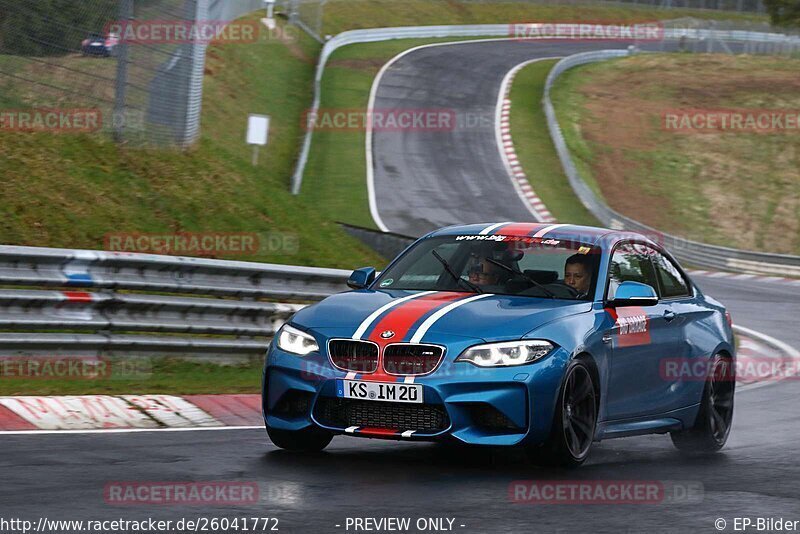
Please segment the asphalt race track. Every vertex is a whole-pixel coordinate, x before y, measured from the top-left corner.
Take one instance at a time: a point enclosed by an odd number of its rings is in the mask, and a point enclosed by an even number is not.
[[[714,532],[714,521],[721,516],[731,524],[735,516],[800,518],[800,465],[796,462],[799,382],[794,381],[742,393],[738,400],[732,435],[725,452],[710,458],[686,458],[677,453],[667,437],[651,436],[604,442],[596,448],[589,463],[578,471],[569,473],[535,468],[516,455],[486,451],[464,453],[436,444],[411,444],[337,437],[323,454],[312,455],[290,454],[272,447],[263,430],[202,431],[91,435],[4,436],[2,460],[3,483],[0,492],[0,517],[71,519],[157,518],[175,520],[185,517],[278,517],[281,532],[340,533],[347,517],[455,517],[455,532],[583,533],[588,532],[622,532],[661,533]],[[512,481],[534,479],[652,480],[702,484],[702,494],[684,503],[623,505],[538,505],[510,503],[507,490]],[[106,483],[120,481],[185,481],[191,480],[260,482],[261,502],[257,505],[215,508],[158,506],[111,506],[104,503],[103,490]]]
[[[714,521],[723,517],[732,532],[734,517],[800,519],[800,464],[795,460],[800,440],[799,381],[790,380],[739,394],[731,438],[722,454],[697,459],[680,455],[665,435],[606,441],[596,447],[589,462],[579,471],[565,472],[534,467],[515,452],[486,450],[465,451],[447,446],[337,437],[323,454],[305,455],[276,450],[262,429],[208,431],[22,435],[1,435],[0,518],[101,519],[278,517],[280,532],[344,533],[346,517],[453,518],[455,532],[581,533],[585,532],[656,533],[716,532]],[[451,132],[383,133],[375,135],[375,182],[379,212],[391,230],[411,235],[454,222],[532,219],[506,177],[494,140],[494,109],[501,80],[510,68],[530,58],[569,55],[598,45],[506,42],[501,41],[422,49],[405,57],[385,74],[375,107],[447,108],[462,105],[493,118],[486,128]],[[512,480],[670,480],[703,490],[679,502],[627,505],[529,505],[510,502],[508,490]],[[795,326],[800,313],[800,287],[781,283],[697,277],[700,287],[729,306],[736,322],[800,347],[800,332]],[[259,505],[210,508],[186,506],[115,506],[104,502],[104,486],[118,481],[227,481],[258,482],[260,489]]]

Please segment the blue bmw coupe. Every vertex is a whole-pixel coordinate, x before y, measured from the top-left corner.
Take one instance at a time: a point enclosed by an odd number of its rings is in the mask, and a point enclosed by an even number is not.
[[[277,334],[268,351],[263,380],[263,414],[269,437],[277,447],[292,450],[322,450],[336,434],[398,440],[453,441],[472,445],[523,447],[533,459],[573,467],[585,462],[595,441],[650,433],[669,434],[678,450],[709,453],[725,446],[733,417],[735,345],[729,316],[722,305],[701,292],[669,253],[643,235],[582,226],[524,223],[498,223],[447,227],[420,238],[378,275],[373,267],[356,270],[347,282],[352,291],[336,294],[297,313]]]

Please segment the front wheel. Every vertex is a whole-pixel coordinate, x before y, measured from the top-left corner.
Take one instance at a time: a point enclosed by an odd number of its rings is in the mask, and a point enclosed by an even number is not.
[[[594,438],[597,420],[597,398],[596,387],[588,364],[582,360],[578,359],[572,362],[568,368],[560,391],[555,413],[552,433],[547,443],[542,446],[530,449],[528,454],[534,462],[560,465],[566,467],[578,467],[588,458]]]
[[[733,360],[729,355],[717,354],[712,361],[710,376],[707,379],[699,412],[696,420],[693,426],[685,430],[671,433],[672,443],[681,451],[691,453],[707,453],[719,451],[725,444],[730,433],[734,406],[735,380],[735,370]]]
[[[329,444],[332,439],[333,435],[329,432],[313,427],[297,431],[289,431],[271,428],[267,425],[267,432],[273,444],[279,448],[291,451],[306,452],[317,452],[322,450]]]

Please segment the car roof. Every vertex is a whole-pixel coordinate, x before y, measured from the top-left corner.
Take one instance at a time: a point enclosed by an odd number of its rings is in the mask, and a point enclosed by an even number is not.
[[[467,235],[505,235],[518,237],[527,236],[583,243],[594,246],[598,245],[604,248],[609,248],[619,241],[632,239],[653,243],[646,235],[634,232],[596,227],[579,225],[546,223],[532,223],[499,222],[495,223],[486,223],[449,226],[429,233],[426,238],[433,237]]]

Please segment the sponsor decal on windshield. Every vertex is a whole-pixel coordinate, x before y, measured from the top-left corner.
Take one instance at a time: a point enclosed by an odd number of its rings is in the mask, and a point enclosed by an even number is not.
[[[518,242],[532,244],[538,244],[554,246],[561,244],[561,241],[553,239],[544,239],[539,237],[525,236],[495,235],[464,235],[460,236],[456,236],[456,241],[482,241],[505,242]]]

